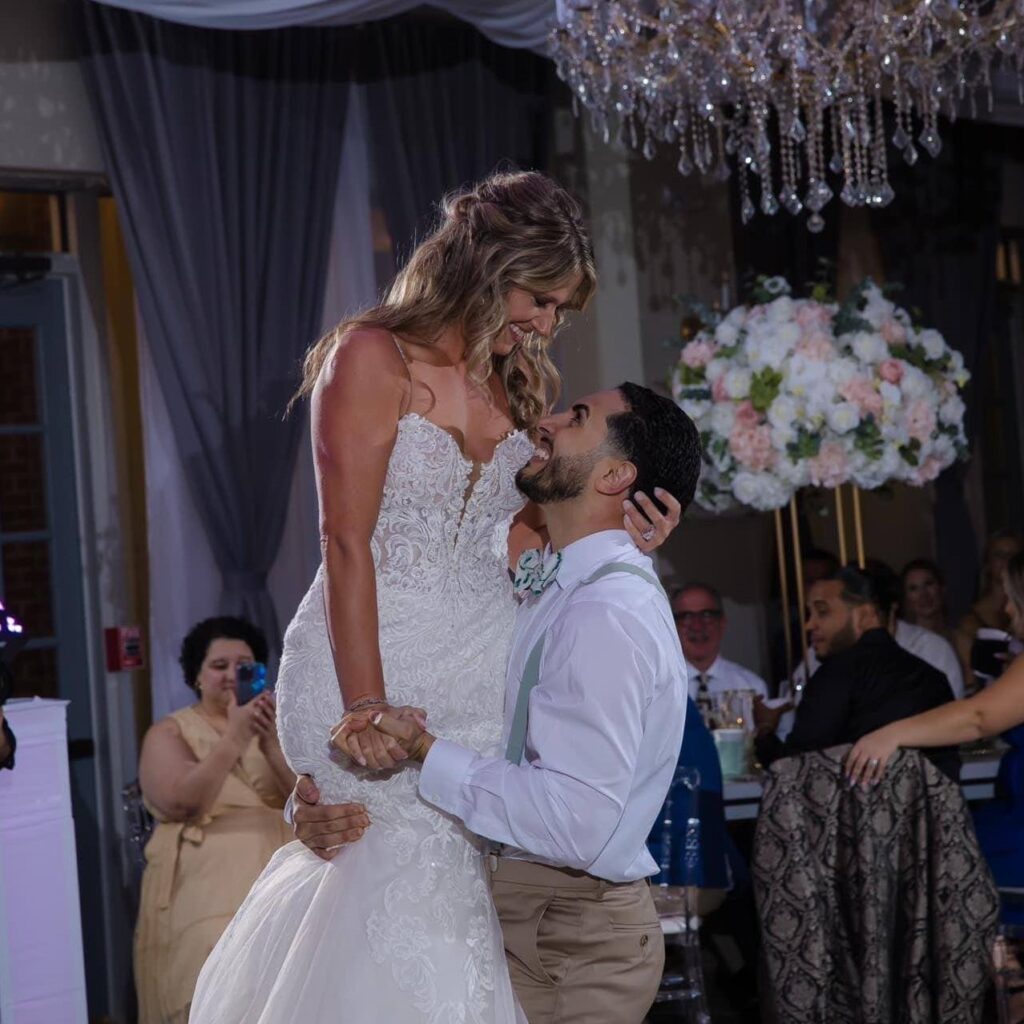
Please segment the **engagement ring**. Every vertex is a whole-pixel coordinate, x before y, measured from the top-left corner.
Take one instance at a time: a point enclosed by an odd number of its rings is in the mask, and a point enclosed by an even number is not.
[[[871,758],[868,762],[870,766],[876,766],[880,763],[878,759]]]
[[[641,533],[642,539],[646,542],[650,542],[654,538],[656,531],[654,527],[651,527]]]

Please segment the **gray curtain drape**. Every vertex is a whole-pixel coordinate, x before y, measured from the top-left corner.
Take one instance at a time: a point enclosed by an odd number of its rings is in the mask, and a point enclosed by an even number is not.
[[[280,634],[266,576],[279,549],[302,420],[281,418],[297,382],[300,356],[318,332],[342,138],[349,61],[343,29],[291,29],[274,32],[221,32],[187,27],[85,2],[81,64],[92,100],[129,252],[142,320],[191,490],[223,578],[222,612],[245,615],[265,630],[273,648],[280,648]]]
[[[302,25],[348,25],[401,16],[420,6],[436,8],[473,25],[490,38],[504,46],[530,48],[538,52],[545,52],[548,33],[555,23],[558,4],[553,0],[433,0],[424,6],[422,0],[98,0],[113,5],[169,20],[201,27],[238,30],[269,29]]]
[[[431,226],[439,199],[452,188],[478,180],[501,165],[523,169],[543,169],[547,161],[552,89],[556,87],[552,64],[536,55],[495,45],[469,26],[435,18],[411,17],[366,25],[367,102],[371,128],[371,152],[379,201],[385,215],[397,259],[407,254]]]
[[[1001,156],[1005,140],[999,130],[990,125],[961,121],[955,125],[943,124],[943,151],[937,159],[922,159],[911,169],[901,160],[892,160],[892,182],[899,200],[876,215],[887,279],[905,286],[898,300],[903,307],[921,309],[924,322],[942,332],[951,346],[963,354],[967,368],[976,376],[965,392],[968,440],[976,446],[986,398],[977,372],[996,320],[996,289],[995,266],[1001,193]],[[964,494],[964,465],[956,463],[936,480],[935,520],[937,560],[945,575],[950,615],[955,622],[968,610],[975,594],[979,569],[979,546]]]

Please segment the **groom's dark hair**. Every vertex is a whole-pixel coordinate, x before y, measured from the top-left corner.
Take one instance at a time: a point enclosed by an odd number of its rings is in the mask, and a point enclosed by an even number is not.
[[[607,416],[608,439],[618,452],[635,466],[637,475],[629,496],[641,490],[664,512],[664,506],[655,498],[654,489],[659,486],[678,500],[684,512],[693,499],[700,471],[701,453],[699,433],[691,418],[673,401],[635,383],[626,382],[617,387],[628,407],[628,411]]]

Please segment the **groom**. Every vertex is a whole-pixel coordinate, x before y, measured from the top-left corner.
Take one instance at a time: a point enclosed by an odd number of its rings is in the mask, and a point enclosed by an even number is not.
[[[494,900],[502,924],[513,985],[530,1023],[639,1024],[653,1001],[663,972],[664,945],[647,878],[658,870],[644,843],[666,796],[680,750],[687,694],[686,672],[671,611],[649,558],[639,551],[622,528],[624,498],[660,488],[677,496],[684,507],[693,496],[699,469],[699,439],[692,421],[671,401],[632,383],[579,400],[569,411],[541,421],[536,454],[516,478],[522,493],[544,507],[552,549],[544,559],[521,559],[516,587],[526,594],[517,619],[507,674],[503,757],[486,757],[426,732],[417,722],[380,714],[374,724],[400,743],[410,759],[423,763],[418,788],[423,799],[458,818],[494,845],[489,861]]]

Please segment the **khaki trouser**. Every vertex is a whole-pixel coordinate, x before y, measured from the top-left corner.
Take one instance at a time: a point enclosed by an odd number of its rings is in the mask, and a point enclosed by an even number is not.
[[[652,1004],[660,983],[664,964],[664,940],[647,882],[610,883],[576,871],[553,868],[526,861],[490,857],[493,898],[503,927],[505,949],[513,986],[530,1024],[640,1024]]]

